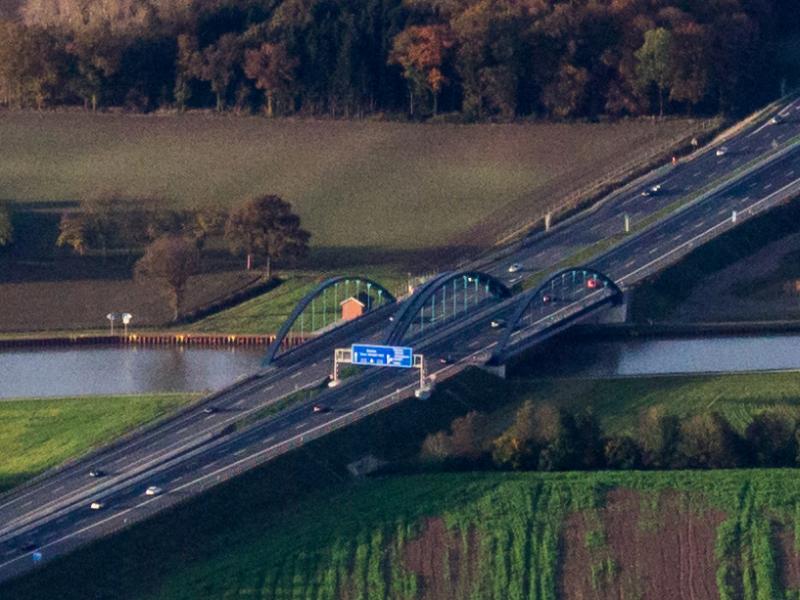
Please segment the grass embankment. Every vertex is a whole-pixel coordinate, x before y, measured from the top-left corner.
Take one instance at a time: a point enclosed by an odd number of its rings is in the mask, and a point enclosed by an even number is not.
[[[800,484],[794,471],[771,471],[532,474],[481,473],[396,476],[359,484],[350,483],[345,465],[369,453],[393,462],[413,458],[426,434],[447,426],[453,417],[473,410],[509,412],[526,397],[545,398],[571,406],[593,406],[611,430],[625,430],[641,407],[662,403],[680,415],[712,407],[728,414],[741,428],[751,413],[770,407],[797,414],[800,373],[598,381],[501,381],[474,370],[454,380],[441,384],[429,402],[408,402],[315,442],[142,525],[76,553],[0,591],[18,599],[48,597],[57,591],[60,598],[110,597],[119,598],[393,598],[556,598],[566,576],[576,578],[598,597],[614,595],[608,586],[635,584],[647,575],[659,544],[635,533],[650,531],[667,540],[677,523],[689,522],[689,546],[676,546],[674,555],[690,555],[705,547],[709,569],[698,562],[681,573],[710,573],[710,584],[738,590],[750,586],[745,598],[778,598],[780,548],[771,532],[780,531],[790,542],[800,501]],[[567,575],[558,550],[567,531],[580,531],[580,549]],[[630,535],[620,535],[618,514],[636,513]],[[710,541],[693,538],[699,525],[689,518],[703,516]],[[632,500],[614,496],[618,488],[641,490]],[[630,563],[631,548],[618,546],[620,538],[632,539],[636,565]],[[583,529],[564,524],[578,510]]]
[[[706,278],[737,262],[750,256],[769,244],[799,231],[800,215],[800,206],[794,202],[773,209],[767,213],[746,222],[693,251],[677,264],[661,272],[636,289],[630,310],[634,320],[643,321],[649,319],[664,320],[703,283]],[[751,274],[751,278],[735,287],[734,293],[743,296],[759,295],[767,301],[782,293],[781,286],[788,280],[800,278],[800,269],[792,256],[780,264],[777,269],[765,276],[758,273]],[[786,318],[797,318],[800,314],[796,310],[794,314],[786,314]]]
[[[201,332],[254,334],[275,333],[289,316],[300,300],[328,276],[320,273],[298,273],[274,289],[253,299],[205,318],[187,327],[179,327],[180,331]],[[388,271],[377,271],[372,268],[358,274],[370,277],[396,295],[403,293],[406,282],[406,277]]]
[[[0,493],[47,469],[84,454],[94,448],[109,442],[135,427],[163,416],[198,397],[190,394],[155,394],[139,396],[99,396],[68,398],[5,400],[0,402]]]

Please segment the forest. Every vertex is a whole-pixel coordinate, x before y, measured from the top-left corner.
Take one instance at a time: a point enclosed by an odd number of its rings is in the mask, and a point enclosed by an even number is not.
[[[352,117],[381,114],[462,121],[676,114],[739,114],[781,94],[798,81],[800,23],[791,0],[365,0],[57,0],[23,0],[16,18],[0,22],[0,103],[12,107],[78,106],[93,110],[115,107],[144,112],[162,109],[212,108],[219,111],[262,112],[268,116],[288,115]]]

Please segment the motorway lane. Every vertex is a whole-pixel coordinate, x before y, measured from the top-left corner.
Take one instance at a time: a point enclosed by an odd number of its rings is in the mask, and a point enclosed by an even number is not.
[[[795,117],[800,105],[796,102],[782,112],[790,116],[780,125],[754,126],[727,144],[728,152],[723,158],[708,152],[658,178],[664,186],[664,194],[646,198],[640,195],[641,189],[637,188],[539,239],[534,243],[525,245],[489,270],[508,279],[506,268],[512,262],[523,262],[531,271],[552,266],[571,248],[576,249],[619,230],[621,226],[620,212],[623,208],[637,220],[671,202],[670,195],[701,187],[731,168],[752,160],[753,154],[772,146],[772,140],[779,136],[786,139],[800,132],[800,120]],[[28,536],[40,543],[50,538],[59,539],[72,527],[84,528],[94,521],[105,519],[118,499],[130,503],[142,492],[142,481],[87,481],[86,473],[91,465],[82,463],[20,494],[10,494],[0,504],[0,523],[20,525],[28,518],[37,528],[21,535],[18,525],[10,535],[0,537],[0,578],[5,572],[2,557],[27,556],[16,548]],[[731,190],[733,194],[716,196],[681,214],[683,221],[670,223],[642,234],[642,240],[623,249],[634,260],[616,265],[614,251],[596,265],[621,278],[639,268],[660,244],[666,249],[680,243],[680,239],[671,239],[670,235],[698,222],[707,222],[738,201],[744,209],[748,202],[762,196],[770,182],[781,176],[787,181],[798,166],[795,153],[764,170]],[[226,456],[247,456],[254,446],[237,446],[249,442],[264,446],[272,435],[275,443],[300,425],[312,424],[306,406],[293,410],[244,436],[235,436],[220,443],[202,445],[196,455],[170,464],[160,461],[161,471],[146,468],[147,481],[184,485],[170,476],[183,477],[223,463]],[[300,358],[289,375],[284,369],[274,370],[244,395],[247,400],[264,391],[270,380],[292,387],[292,376],[301,387],[329,372],[330,350],[319,353],[320,359]],[[368,402],[377,388],[405,384],[403,378],[414,378],[406,374],[380,371],[333,392],[333,402]],[[456,345],[468,348],[485,346],[497,338],[497,332],[485,331],[485,324],[474,330],[457,332],[439,351],[444,352]],[[158,431],[148,437],[131,442],[137,447],[133,461],[150,461],[163,451]],[[86,509],[87,498],[110,488],[117,486],[108,508],[102,516]],[[38,503],[48,503],[59,497],[58,484],[71,486],[68,491],[75,492],[74,499],[61,505],[62,511],[44,514]],[[180,438],[185,429],[169,423],[169,439],[174,442],[174,434]],[[161,499],[145,499],[149,505],[169,501],[169,492]],[[335,418],[336,412],[314,417],[322,420]],[[198,414],[187,416],[187,422],[195,424]],[[370,333],[377,336],[384,326],[377,326]],[[643,180],[641,186],[653,185],[651,178]],[[309,367],[316,362],[317,371],[309,374]],[[248,405],[264,405],[263,400]],[[191,440],[199,440],[193,430]],[[751,198],[742,195],[749,189]]]

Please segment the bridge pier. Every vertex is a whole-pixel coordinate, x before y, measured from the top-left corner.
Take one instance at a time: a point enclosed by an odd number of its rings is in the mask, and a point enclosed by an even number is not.
[[[623,294],[621,302],[612,306],[606,310],[600,311],[598,315],[588,322],[598,324],[619,324],[628,322],[628,308],[632,298],[633,290],[626,290]]]
[[[502,379],[506,379],[506,363],[496,365],[488,363],[479,366],[479,368],[485,371]]]

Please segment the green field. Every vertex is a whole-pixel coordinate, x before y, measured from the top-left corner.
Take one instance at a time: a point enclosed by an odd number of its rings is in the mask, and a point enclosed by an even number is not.
[[[364,483],[352,483],[344,465],[369,452],[408,468],[426,434],[447,426],[452,418],[473,409],[494,413],[501,419],[525,398],[546,399],[572,407],[591,406],[611,431],[626,431],[641,408],[661,403],[679,415],[712,408],[724,413],[742,428],[751,414],[768,408],[800,415],[800,373],[650,378],[601,381],[498,379],[474,370],[441,385],[429,402],[408,402],[320,440],[129,531],[73,554],[31,577],[0,590],[0,597],[27,598],[151,598],[434,598],[556,598],[564,577],[576,577],[575,587],[589,586],[598,598],[615,596],[622,585],[631,598],[637,579],[652,570],[654,544],[642,532],[632,550],[619,547],[618,527],[653,533],[676,545],[675,555],[694,557],[725,598],[783,598],[783,588],[800,589],[785,571],[779,543],[793,542],[795,524],[800,515],[800,483],[794,470],[529,474],[480,473],[388,476]],[[564,519],[580,519],[584,528],[575,559],[585,570],[568,575],[557,557],[568,531]],[[638,514],[632,525],[614,517],[622,510]],[[677,523],[689,523],[689,532],[673,530]]]
[[[0,492],[13,486],[67,460],[81,455],[96,447],[109,442],[135,427],[163,416],[196,397],[188,394],[154,394],[138,396],[98,396],[66,398],[6,400],[0,401]]]
[[[363,121],[268,120],[256,117],[230,117],[193,114],[148,116],[59,113],[8,112],[0,114],[0,188],[4,200],[32,202],[73,200],[112,189],[129,196],[156,196],[182,206],[214,205],[231,206],[256,193],[278,193],[295,204],[318,249],[403,250],[437,247],[506,206],[516,206],[516,216],[535,214],[559,204],[559,199],[632,162],[642,162],[701,128],[700,122],[683,120],[633,121],[599,124],[426,125]]]

